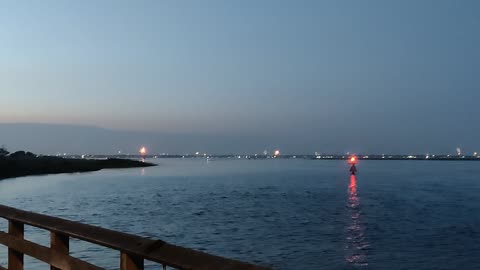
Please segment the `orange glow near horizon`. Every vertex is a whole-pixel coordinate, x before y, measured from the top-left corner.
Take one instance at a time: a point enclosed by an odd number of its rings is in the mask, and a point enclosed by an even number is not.
[[[350,163],[354,164],[358,161],[357,160],[356,156],[352,156],[350,159]]]

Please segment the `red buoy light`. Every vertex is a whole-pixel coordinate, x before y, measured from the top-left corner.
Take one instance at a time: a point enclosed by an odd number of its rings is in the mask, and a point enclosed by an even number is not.
[[[350,162],[350,163],[354,164],[358,161],[357,160],[356,156],[352,156],[352,158],[351,156],[349,160]]]

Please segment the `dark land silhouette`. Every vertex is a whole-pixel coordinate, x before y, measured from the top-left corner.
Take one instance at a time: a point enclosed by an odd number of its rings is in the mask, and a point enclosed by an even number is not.
[[[78,159],[47,156],[38,156],[30,152],[18,151],[17,152],[0,156],[0,180],[4,179],[24,176],[37,175],[86,172],[97,171],[103,169],[129,168],[157,166],[156,164],[133,160],[113,158],[103,159]]]

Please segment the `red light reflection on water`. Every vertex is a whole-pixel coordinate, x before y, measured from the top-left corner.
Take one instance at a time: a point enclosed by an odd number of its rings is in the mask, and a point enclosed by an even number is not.
[[[360,220],[361,219],[360,202],[359,197],[357,191],[357,184],[355,175],[350,175],[350,182],[348,190],[348,206],[350,214],[350,221],[347,225],[346,230],[346,245],[345,250],[346,254],[345,257],[347,262],[354,265],[359,266],[368,266],[367,256],[369,245],[365,237],[365,229]]]
[[[355,175],[351,175],[350,179],[349,192],[349,198],[355,197],[358,201],[357,190],[356,177]]]

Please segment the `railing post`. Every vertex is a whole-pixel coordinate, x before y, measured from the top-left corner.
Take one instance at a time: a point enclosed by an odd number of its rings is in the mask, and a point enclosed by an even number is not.
[[[8,252],[8,270],[23,270],[24,265],[23,257],[24,259],[24,254],[17,251],[9,247]],[[9,220],[9,222],[8,233],[13,236],[16,237],[23,239],[24,237],[24,224],[22,223]]]
[[[60,234],[62,233],[51,232],[50,238],[50,245],[51,249],[59,253],[68,255],[69,253],[69,237],[68,235]],[[53,266],[49,266],[51,270],[60,270],[60,269]]]
[[[144,259],[140,257],[128,254],[124,252],[121,252],[121,257],[120,270],[143,270],[144,268]]]
[[[144,259],[140,257],[128,254],[124,252],[121,252],[121,259],[120,270],[143,270],[144,268]]]
[[[120,270],[143,270],[143,259],[144,258],[133,255],[128,254],[122,251],[120,255]]]

